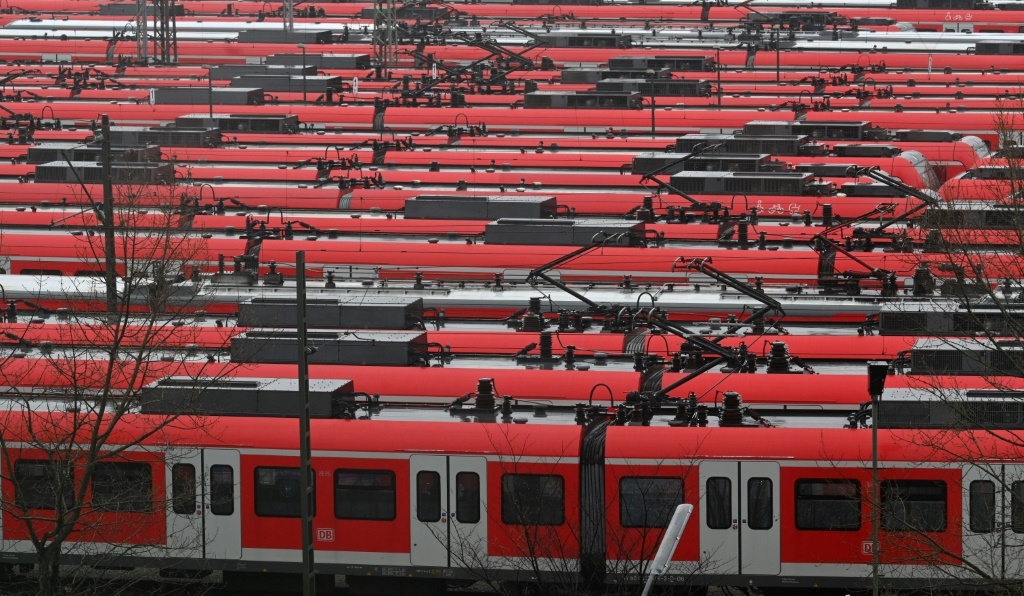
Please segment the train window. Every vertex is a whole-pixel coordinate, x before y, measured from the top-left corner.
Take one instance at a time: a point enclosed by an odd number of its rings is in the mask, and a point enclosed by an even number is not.
[[[940,532],[946,529],[947,498],[946,484],[942,481],[904,481],[888,480],[881,482],[882,510],[881,526],[884,530],[897,531]]]
[[[1016,533],[1024,533],[1024,481],[1016,481],[1011,484],[1011,528]]]
[[[972,532],[981,533],[993,532],[995,528],[995,484],[991,481],[973,481],[969,486],[969,528]]]
[[[419,471],[416,478],[417,519],[422,522],[435,522],[440,521],[442,514],[441,480],[439,472],[427,471]]]
[[[234,515],[234,501],[235,485],[233,477],[233,468],[228,465],[213,465],[210,469],[210,512],[215,515]]]
[[[858,530],[861,525],[861,512],[860,485],[859,481],[834,479],[822,480],[805,480],[796,481],[796,528],[802,530],[820,530],[849,531]]]
[[[683,503],[683,482],[680,478],[624,477],[620,480],[619,489],[620,513],[620,522],[623,527],[652,528],[667,527],[677,505]]]
[[[73,468],[70,462],[25,459],[14,462],[14,473],[15,501],[18,507],[25,509],[56,509],[58,495],[62,496],[63,509],[69,509],[74,502]]]
[[[148,463],[110,463],[96,463],[92,484],[92,506],[96,509],[106,511],[135,512],[147,512],[152,510],[152,469]]]
[[[772,528],[774,523],[773,484],[770,478],[757,477],[748,479],[747,494],[748,505],[747,522],[749,528],[759,530],[767,530]]]
[[[301,482],[300,467],[256,467],[255,472],[255,511],[258,516],[275,517],[301,517]],[[310,478],[310,487],[315,495],[315,473]],[[315,516],[315,498],[312,503],[312,512]]]
[[[172,483],[172,504],[173,512],[179,514],[191,514],[197,511],[197,496],[196,473],[195,467],[191,464],[174,464],[171,471]]]
[[[23,269],[19,272],[21,275],[38,276],[61,276],[62,272],[59,270],[37,269]]]
[[[553,475],[523,474],[505,474],[502,478],[502,520],[504,524],[519,525],[543,525],[558,526],[564,524],[564,480],[561,476]]]
[[[707,521],[707,527],[713,529],[731,529],[733,516],[731,508],[732,504],[732,498],[731,479],[723,477],[712,477],[707,480],[706,485]]]
[[[394,472],[387,470],[370,470],[340,469],[334,473],[335,489],[335,517],[339,519],[391,521],[396,518],[396,482]]]
[[[478,523],[480,519],[480,480],[478,474],[470,472],[459,472],[456,477],[456,520],[460,523]]]

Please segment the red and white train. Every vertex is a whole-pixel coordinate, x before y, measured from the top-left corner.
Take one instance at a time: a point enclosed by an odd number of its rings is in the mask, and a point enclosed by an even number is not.
[[[325,575],[345,575],[354,587],[425,593],[448,582],[488,579],[513,582],[638,582],[676,503],[698,504],[663,581],[692,586],[755,586],[769,592],[808,587],[854,589],[872,585],[873,531],[877,520],[881,582],[885,588],[919,588],[1024,578],[1018,549],[1024,544],[1024,454],[1018,432],[880,430],[878,439],[880,508],[873,508],[871,431],[833,428],[713,428],[555,423],[536,417],[527,424],[365,420],[313,420],[314,511],[315,571]],[[86,498],[81,531],[72,535],[66,560],[88,562],[104,553],[119,552],[118,565],[179,570],[222,570],[228,582],[300,571],[298,423],[294,420],[262,418],[180,419],[150,435],[157,418],[127,417],[112,431],[107,449],[139,443],[100,463]],[[32,517],[36,531],[46,528],[58,498],[43,480],[57,473],[37,446],[48,439],[40,429],[61,427],[65,414],[38,414],[31,434],[25,413],[0,413],[5,433],[2,491],[4,505],[0,562],[10,564],[35,562],[24,517]]]

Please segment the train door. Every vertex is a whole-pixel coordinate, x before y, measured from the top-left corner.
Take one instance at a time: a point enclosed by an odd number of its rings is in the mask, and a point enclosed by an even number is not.
[[[779,513],[779,466],[773,462],[716,462],[701,462],[700,529],[701,561],[710,574],[777,575],[781,568]]]
[[[481,457],[414,455],[410,459],[411,513],[411,541],[410,560],[413,565],[438,567],[465,566],[474,562],[473,557],[486,552],[486,523],[484,503],[486,460]]]
[[[1005,465],[1001,467],[1003,472],[1002,485],[1004,489],[1002,493],[1000,517],[1003,543],[1001,554],[1003,565],[1003,578],[1008,579],[1014,579],[1018,580],[1024,576],[1024,559],[1019,554],[1024,551],[1024,465]]]
[[[203,487],[202,494],[205,547],[205,558],[210,559],[241,559],[240,459],[238,450],[206,449],[203,453]]]
[[[167,514],[167,546],[171,557],[202,558],[204,543],[203,491],[202,486],[202,454],[200,450],[191,450],[185,451],[167,450],[165,460],[168,467],[166,476]]]
[[[1024,480],[1024,466],[978,464],[964,466],[963,485],[963,551],[965,579],[983,575],[998,578],[1020,578],[1024,572],[1024,561],[1017,555],[1024,546]]]

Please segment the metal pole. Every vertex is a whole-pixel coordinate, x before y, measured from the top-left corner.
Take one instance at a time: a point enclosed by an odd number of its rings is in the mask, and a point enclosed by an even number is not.
[[[879,566],[880,498],[878,459],[878,438],[877,405],[879,396],[872,394],[872,519],[872,596],[880,596]]]
[[[312,472],[311,457],[308,356],[311,352],[307,342],[306,307],[305,251],[297,251],[296,257],[297,326],[298,336],[298,374],[300,411],[299,415],[300,471],[300,511],[302,531],[302,596],[314,596],[316,592],[314,569],[312,498],[310,480]]]
[[[202,66],[208,70],[208,96],[209,118],[212,120],[214,116],[213,107],[213,95],[212,72],[212,65],[204,65]],[[215,126],[212,123],[208,126],[213,127]]]
[[[652,88],[652,92],[650,97],[651,103],[651,129],[652,139],[656,137],[656,114],[655,110],[656,106],[656,102],[654,92],[654,81],[651,82]]]
[[[775,39],[776,51],[776,65],[777,83],[781,81],[780,53],[781,37],[781,22],[776,31]]]
[[[111,144],[110,139],[110,124],[108,114],[103,114],[101,118],[101,127],[102,141],[101,145],[103,189],[103,217],[105,264],[105,273],[107,312],[112,315],[118,311],[117,290],[117,282],[114,225],[114,201],[112,183]],[[130,258],[131,254],[125,257]]]
[[[718,107],[721,108],[722,102],[722,89],[721,74],[722,68],[720,55],[721,49],[720,47],[716,47],[716,67],[717,89],[717,99]]]
[[[304,105],[307,101],[306,69],[306,46],[303,42],[296,45],[301,49],[302,53],[302,81],[303,101]]]
[[[886,361],[868,361],[868,388],[871,399],[872,431],[872,488],[871,492],[872,506],[872,527],[871,532],[872,554],[872,596],[880,596],[880,578],[879,574],[880,558],[880,546],[879,541],[881,514],[880,505],[881,501],[880,494],[878,455],[878,405],[884,391],[884,386],[889,367]]]

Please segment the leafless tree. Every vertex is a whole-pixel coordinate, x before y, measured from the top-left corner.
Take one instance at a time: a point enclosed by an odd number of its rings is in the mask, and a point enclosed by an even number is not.
[[[944,205],[925,214],[926,251],[920,254],[921,265],[935,273],[938,293],[944,298],[927,305],[938,314],[931,317],[905,307],[902,333],[932,338],[916,346],[908,361],[897,363],[920,389],[921,402],[900,413],[882,403],[880,409],[892,417],[874,422],[886,426],[924,426],[932,428],[893,431],[901,443],[929,450],[950,469],[964,469],[963,480],[947,485],[948,499],[965,502],[964,515],[944,520],[951,526],[940,533],[937,501],[929,501],[927,483],[900,485],[882,480],[880,502],[872,510],[880,518],[884,539],[881,549],[890,563],[884,574],[892,578],[902,557],[913,561],[916,572],[946,586],[979,586],[1001,593],[1020,593],[1024,568],[1020,565],[1023,543],[1016,539],[1017,530],[1024,530],[1024,493],[1014,494],[1024,486],[1018,467],[1007,463],[1024,455],[1024,438],[1009,429],[1019,428],[1024,355],[1021,342],[1024,337],[1024,208],[1024,102],[1007,98],[998,102],[993,128],[1000,138],[991,163],[968,172],[962,184],[948,183],[943,190]],[[955,547],[941,538],[951,532],[964,537]],[[977,216],[983,206],[989,213]]]
[[[6,536],[21,536],[17,549],[35,553],[37,594],[49,596],[78,585],[79,573],[66,573],[68,562],[118,566],[132,556],[172,556],[175,540],[156,535],[148,520],[164,517],[174,504],[164,490],[172,465],[160,447],[166,430],[196,424],[188,407],[176,414],[133,424],[145,385],[166,374],[187,375],[196,380],[190,390],[195,395],[230,367],[206,365],[216,360],[205,356],[226,348],[202,333],[203,308],[200,283],[190,284],[186,293],[176,284],[192,266],[202,267],[205,259],[202,241],[187,229],[192,203],[187,189],[172,183],[150,184],[129,180],[114,186],[116,209],[113,225],[117,275],[116,294],[108,296],[102,276],[107,264],[102,229],[60,230],[78,239],[79,276],[38,277],[38,297],[26,301],[31,309],[5,324],[5,336],[14,341],[0,348],[0,385],[4,406],[0,416],[0,455],[4,497],[1,505]],[[59,309],[42,306],[56,300],[66,305]]]

